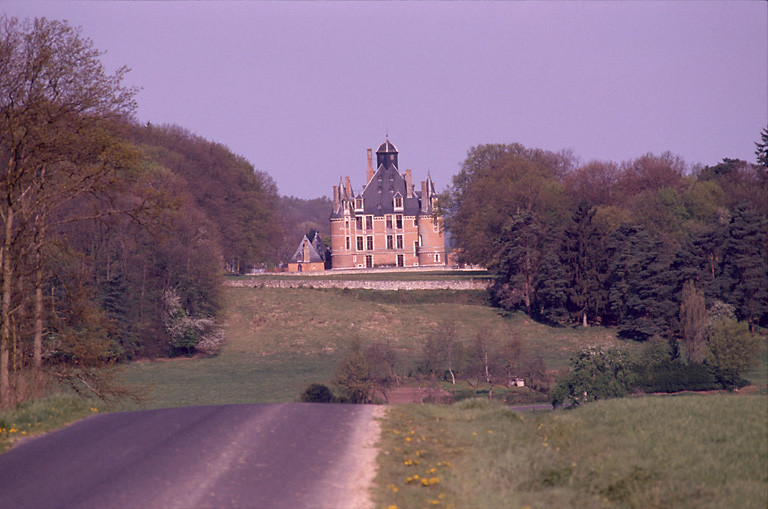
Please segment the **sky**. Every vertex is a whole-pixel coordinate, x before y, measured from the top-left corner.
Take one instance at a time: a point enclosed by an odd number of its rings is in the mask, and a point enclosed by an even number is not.
[[[755,143],[768,123],[768,2],[607,2],[165,2],[5,1],[0,2],[0,12],[21,18],[43,17],[68,20],[106,54],[101,58],[107,70],[130,67],[125,85],[139,86],[137,121],[178,125],[195,134],[224,145],[276,180],[280,194],[308,198],[329,196],[341,177],[349,176],[357,193],[365,183],[366,148],[376,149],[387,137],[399,150],[400,170],[412,169],[416,183],[431,175],[439,191],[448,186],[472,147],[489,143],[516,143],[552,151],[569,150],[580,160],[629,161],[647,153],[673,152],[690,164],[714,165],[726,157],[755,162]]]

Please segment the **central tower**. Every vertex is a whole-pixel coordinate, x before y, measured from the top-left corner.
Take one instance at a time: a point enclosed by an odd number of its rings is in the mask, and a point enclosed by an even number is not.
[[[394,166],[396,170],[398,166],[398,152],[395,146],[389,141],[387,136],[384,143],[381,144],[376,152],[377,156],[377,169],[383,165],[386,168]]]

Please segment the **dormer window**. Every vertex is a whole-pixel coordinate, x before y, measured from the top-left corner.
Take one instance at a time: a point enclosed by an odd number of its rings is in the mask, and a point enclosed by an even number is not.
[[[403,198],[398,192],[398,194],[394,196],[394,209],[397,210],[403,210]]]
[[[363,198],[361,197],[359,197],[355,199],[355,211],[362,211],[363,209]]]

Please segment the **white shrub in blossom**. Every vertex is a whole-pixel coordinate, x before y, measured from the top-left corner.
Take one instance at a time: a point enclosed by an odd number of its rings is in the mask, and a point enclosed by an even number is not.
[[[220,347],[224,339],[224,333],[223,328],[215,319],[207,317],[198,318],[190,317],[180,302],[180,298],[174,289],[170,289],[163,292],[163,298],[164,310],[163,314],[164,322],[171,346],[177,349],[181,349],[191,352],[193,349],[210,355],[215,353]]]

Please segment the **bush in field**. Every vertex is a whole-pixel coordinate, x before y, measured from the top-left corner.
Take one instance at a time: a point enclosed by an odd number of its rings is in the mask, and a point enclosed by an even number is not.
[[[362,341],[356,338],[351,341],[348,354],[337,365],[334,383],[339,392],[341,401],[351,403],[367,403],[370,399],[374,386],[374,380],[371,374],[370,367],[362,348]]]
[[[325,384],[312,383],[303,392],[300,397],[301,402],[318,403],[332,403],[335,399],[331,390]]]
[[[731,319],[723,319],[713,322],[708,340],[708,355],[705,361],[711,367],[722,384],[727,388],[731,388],[745,385],[740,375],[745,371],[757,362],[760,343],[759,337],[750,333],[747,322],[741,322]]]
[[[627,353],[615,347],[595,346],[590,346],[573,355],[569,361],[572,369],[570,373],[559,381],[552,393],[552,400],[553,406],[559,406],[565,404],[572,406],[577,406],[582,403],[603,399],[621,397],[626,396],[635,383],[636,375],[633,370],[631,361]]]

